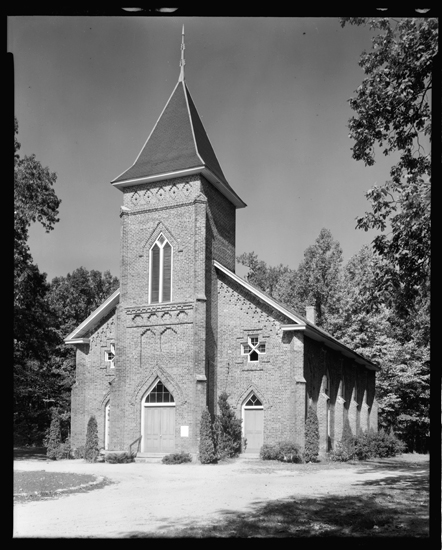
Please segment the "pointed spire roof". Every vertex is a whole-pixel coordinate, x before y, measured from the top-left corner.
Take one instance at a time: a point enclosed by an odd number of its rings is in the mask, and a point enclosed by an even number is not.
[[[168,101],[136,160],[132,166],[111,182],[115,187],[120,188],[155,181],[197,173],[201,173],[238,208],[246,206],[228,183],[224,175],[185,82],[184,75],[184,25],[183,27],[179,79]]]

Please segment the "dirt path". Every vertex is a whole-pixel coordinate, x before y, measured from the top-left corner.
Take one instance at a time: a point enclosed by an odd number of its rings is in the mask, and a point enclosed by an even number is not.
[[[195,533],[200,528],[222,522],[226,525],[260,511],[273,502],[292,502],[301,497],[315,507],[328,499],[336,503],[343,497],[349,502],[361,502],[390,487],[408,484],[419,477],[420,485],[428,473],[428,463],[414,465],[411,470],[399,463],[323,466],[279,464],[240,459],[234,462],[214,466],[197,464],[165,465],[158,463],[106,464],[88,464],[81,460],[49,462],[23,460],[14,462],[14,469],[29,470],[64,471],[105,476],[112,480],[112,484],[90,492],[64,495],[59,498],[15,504],[13,537],[87,537],[114,538],[167,535],[191,528]],[[288,510],[278,508],[281,518]]]

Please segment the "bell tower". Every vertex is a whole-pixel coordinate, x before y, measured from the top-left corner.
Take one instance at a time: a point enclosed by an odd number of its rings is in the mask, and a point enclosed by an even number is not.
[[[111,423],[110,444],[113,449],[124,449],[141,434],[141,452],[167,452],[183,450],[193,452],[197,450],[201,412],[206,405],[213,410],[216,384],[217,296],[214,260],[235,271],[235,209],[245,207],[244,203],[227,182],[186,85],[184,71],[184,30],[183,26],[179,79],[156,123],[132,166],[110,183],[123,193],[121,240],[120,302],[117,309],[116,355],[115,361],[116,375],[111,392]],[[151,399],[167,399],[167,405]],[[157,392],[158,387],[165,388],[163,393]],[[113,410],[119,411],[112,419]]]

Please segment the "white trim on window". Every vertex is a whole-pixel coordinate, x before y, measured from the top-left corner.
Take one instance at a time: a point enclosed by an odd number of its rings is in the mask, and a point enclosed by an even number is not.
[[[259,355],[266,354],[266,342],[259,342],[259,336],[253,335],[248,337],[247,343],[241,343],[241,355],[248,356],[248,362],[259,362]]]
[[[167,243],[170,247],[170,295],[169,300],[166,300],[167,303],[172,301],[172,291],[173,283],[172,279],[173,271],[173,246],[163,233],[159,235],[149,250],[149,303],[163,303],[164,269],[164,249]],[[155,246],[158,246],[159,250],[159,262],[158,301],[152,302],[152,279],[153,275],[152,262],[152,253]]]

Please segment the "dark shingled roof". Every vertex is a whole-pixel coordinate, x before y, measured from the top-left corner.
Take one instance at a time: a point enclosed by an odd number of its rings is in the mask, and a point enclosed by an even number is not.
[[[184,81],[178,82],[171,96],[139,155],[132,166],[111,182],[114,184],[130,180],[154,176],[204,166],[210,170],[228,189],[234,192],[226,180],[190,94]]]

